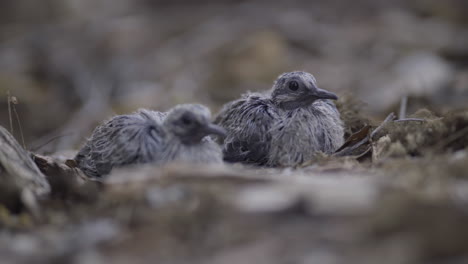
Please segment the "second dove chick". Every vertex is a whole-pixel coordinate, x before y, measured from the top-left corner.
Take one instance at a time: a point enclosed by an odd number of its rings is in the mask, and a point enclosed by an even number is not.
[[[204,163],[222,163],[222,152],[220,146],[207,135],[213,135],[225,136],[225,129],[211,123],[211,113],[207,107],[197,104],[177,105],[167,112],[161,112],[143,109],[133,114],[116,116],[96,128],[93,133],[75,157],[78,166],[88,177],[101,177],[110,173],[114,167],[121,167],[126,165],[148,163],[162,164],[173,161]]]

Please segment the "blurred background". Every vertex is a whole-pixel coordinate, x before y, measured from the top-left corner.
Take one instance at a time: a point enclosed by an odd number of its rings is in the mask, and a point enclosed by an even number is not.
[[[468,96],[468,2],[463,0],[434,0],[278,1],[244,1],[84,0],[0,0],[0,125],[9,128],[12,115],[15,136],[19,139],[19,118],[28,150],[44,153],[78,147],[98,123],[112,115],[130,112],[142,107],[165,110],[176,104],[194,102],[206,104],[215,112],[225,103],[245,92],[269,89],[278,74],[286,71],[305,70],[315,75],[321,87],[362,101],[366,112],[371,117],[380,118],[396,107],[404,95],[410,95],[409,107],[426,107],[438,111],[448,108],[467,106]],[[16,98],[9,110],[7,92]]]

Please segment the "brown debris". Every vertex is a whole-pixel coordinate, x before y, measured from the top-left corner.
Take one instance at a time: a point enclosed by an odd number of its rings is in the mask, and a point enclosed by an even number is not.
[[[468,112],[464,111],[450,112],[441,117],[437,117],[427,110],[423,109],[410,116],[413,118],[420,118],[425,120],[421,122],[417,120],[415,121],[394,122],[385,127],[381,132],[376,135],[378,138],[387,135],[390,139],[391,144],[401,144],[409,155],[414,156],[419,156],[431,153],[437,153],[449,151],[455,151],[463,149],[468,146]]]
[[[375,135],[379,133],[387,124],[387,123],[392,122],[395,117],[394,113],[390,113],[384,121],[369,134],[369,128],[364,127],[362,130],[353,135],[345,142],[343,146],[338,149],[334,154],[334,156],[343,156],[352,155],[356,152],[360,154],[356,154],[359,157],[368,152],[370,147],[364,145],[371,143]]]
[[[94,201],[96,200],[100,190],[98,182],[89,180],[77,167],[69,167],[70,162],[63,163],[52,158],[35,154],[33,155],[33,159],[41,171],[46,177],[51,187],[51,191],[50,196],[55,199],[66,200],[71,200],[75,202],[84,201]]]

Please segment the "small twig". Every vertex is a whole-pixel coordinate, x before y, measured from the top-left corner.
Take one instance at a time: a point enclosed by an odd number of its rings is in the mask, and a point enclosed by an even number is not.
[[[425,119],[417,118],[404,118],[402,119],[396,120],[393,122],[399,122],[414,121],[423,122],[427,121]]]
[[[400,105],[399,115],[398,119],[401,120],[406,118],[407,105],[408,97],[407,95],[406,95],[402,97]]]
[[[360,159],[361,158],[367,154],[372,150],[372,148],[370,145],[365,151],[360,154],[354,157],[357,159]]]
[[[33,147],[31,151],[34,152],[36,152],[43,147],[56,140],[64,137],[73,135],[74,133],[75,132],[71,132],[69,133],[60,135],[52,137],[52,138],[43,143],[38,146]]]
[[[26,149],[26,148],[23,131],[21,121],[19,117],[19,115],[16,109],[15,105],[19,104],[18,103],[18,99],[17,101],[16,97],[13,96],[11,97],[12,101],[12,107],[17,121],[20,133],[21,138],[22,140],[23,148]]]
[[[370,138],[368,139],[372,140],[374,136],[375,135],[389,122],[394,120],[395,119],[395,115],[392,111],[392,113],[390,113],[382,123],[370,134]]]
[[[371,128],[371,126],[370,125],[366,125],[357,132],[348,137],[343,145],[334,152],[339,152],[344,149],[352,145],[353,144],[358,142],[364,138],[367,137]]]
[[[10,132],[13,136],[14,132],[13,121],[11,109],[11,97],[9,89],[7,92],[7,99],[8,109],[10,125]]]
[[[358,148],[369,141],[369,136],[366,136],[366,137],[354,145],[344,149],[334,154],[334,156],[345,156],[351,153]]]

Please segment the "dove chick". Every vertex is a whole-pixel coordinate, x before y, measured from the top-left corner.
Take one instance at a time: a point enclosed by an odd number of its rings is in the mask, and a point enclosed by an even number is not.
[[[127,165],[148,163],[161,164],[176,161],[194,163],[222,163],[222,152],[220,147],[209,135],[225,136],[225,129],[211,123],[211,113],[207,107],[197,104],[187,104],[176,106],[167,112],[161,112],[143,109],[132,114],[115,116],[97,127],[76,156],[75,160],[79,168],[89,177],[101,177],[110,173],[113,168]]]
[[[338,98],[335,94],[318,87],[316,80],[312,74],[301,71],[296,71],[283,74],[278,77],[270,91],[263,93],[247,93],[239,99],[225,105],[215,119],[215,123],[227,130],[227,136],[224,141],[223,152],[225,161],[251,163],[259,165],[276,166],[295,166],[310,160],[319,152],[330,154],[342,145],[344,141],[344,134],[343,123],[340,118],[340,114],[332,101]]]

